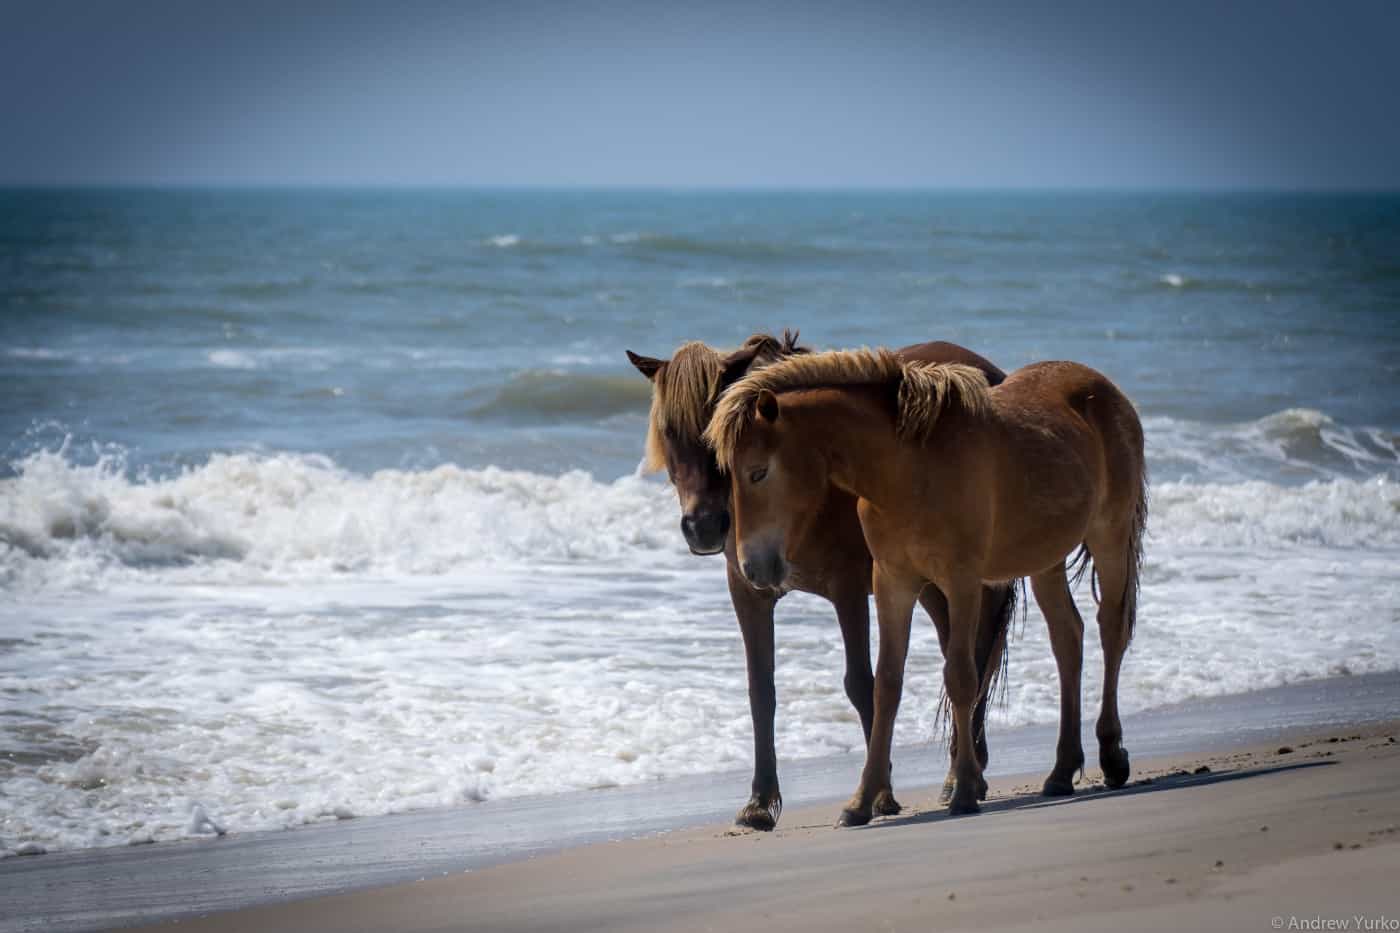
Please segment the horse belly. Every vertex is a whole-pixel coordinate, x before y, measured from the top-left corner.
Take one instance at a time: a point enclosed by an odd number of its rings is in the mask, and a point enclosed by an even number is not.
[[[1078,458],[1061,455],[1057,469],[1023,470],[1011,486],[1016,492],[999,497],[993,531],[987,552],[987,579],[1006,580],[1038,573],[1061,561],[1082,543],[1095,506],[1097,484],[1091,470]],[[1048,459],[1041,464],[1056,462]]]
[[[1061,562],[1084,542],[1085,524],[1081,521],[1069,521],[1055,526],[1045,526],[995,543],[984,566],[983,579],[990,582],[1002,582],[1039,573]]]

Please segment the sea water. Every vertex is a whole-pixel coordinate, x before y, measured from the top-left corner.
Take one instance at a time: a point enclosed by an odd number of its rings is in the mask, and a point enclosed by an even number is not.
[[[815,348],[956,340],[1010,369],[1038,359],[1071,358],[1103,370],[1136,401],[1146,429],[1153,495],[1138,629],[1122,680],[1124,710],[1400,665],[1400,197],[1353,195],[190,191],[18,191],[0,195],[0,852],[119,845],[647,781],[747,767],[752,749],[743,660],[719,558],[695,558],[684,549],[675,497],[662,479],[638,475],[650,388],[622,351],[663,356],[689,338],[733,346],[754,331],[798,328]],[[842,691],[842,643],[828,604],[794,593],[778,609],[779,760],[861,750],[861,728]],[[1054,722],[1059,691],[1042,621],[1033,607],[1012,648],[1002,723]],[[941,666],[931,627],[918,617],[896,742],[934,742]],[[1085,713],[1097,710],[1101,667],[1086,585]]]

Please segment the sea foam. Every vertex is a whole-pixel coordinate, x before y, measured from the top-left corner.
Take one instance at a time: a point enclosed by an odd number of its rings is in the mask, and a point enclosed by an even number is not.
[[[603,483],[578,470],[555,476],[490,468],[474,470],[447,465],[423,471],[385,470],[362,476],[342,469],[326,457],[300,454],[214,454],[203,464],[165,478],[132,478],[120,457],[107,456],[90,465],[76,463],[63,450],[36,452],[14,464],[16,476],[0,481],[0,576],[7,586],[97,584],[106,576],[159,575],[217,579],[234,564],[242,580],[293,579],[327,573],[441,574],[459,568],[517,560],[619,559],[650,550],[678,552],[674,497],[663,483],[631,477]],[[1308,544],[1338,548],[1400,545],[1400,485],[1382,475],[1373,478],[1313,480],[1291,488],[1257,480],[1231,483],[1187,481],[1154,484],[1152,533],[1178,544],[1245,548],[1271,544]],[[533,404],[552,406],[552,389],[545,385]]]
[[[638,548],[677,550],[673,497],[657,483],[631,477],[602,484],[581,471],[552,476],[493,468],[469,470],[447,465],[424,471],[384,470],[365,477],[342,470],[327,458],[313,455],[214,454],[205,464],[166,479],[132,480],[118,458],[107,457],[92,465],[76,465],[61,452],[39,451],[17,463],[15,477],[0,482],[0,579],[8,585],[73,585],[144,576],[220,579],[232,563],[240,580],[289,579],[324,573],[440,574],[458,567],[512,560],[608,559]]]

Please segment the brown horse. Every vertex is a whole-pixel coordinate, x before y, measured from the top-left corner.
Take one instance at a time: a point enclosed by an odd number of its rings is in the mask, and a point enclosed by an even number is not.
[[[694,554],[726,553],[729,590],[744,642],[755,750],[751,797],[735,818],[740,825],[772,830],[782,810],[774,742],[774,608],[783,593],[796,589],[821,596],[834,604],[846,651],[845,692],[859,715],[867,743],[874,723],[874,688],[869,649],[869,597],[872,565],[856,512],[856,498],[833,486],[813,504],[815,519],[790,549],[791,572],[781,587],[755,587],[740,573],[731,526],[728,481],[702,437],[722,391],[753,369],[809,352],[796,343],[796,334],[785,333],[782,339],[756,334],[734,353],[722,354],[699,342],[684,344],[669,361],[628,354],[630,361],[653,382],[653,401],[647,441],[647,467],[666,470],[681,502],[681,530]],[[977,635],[976,662],[979,673],[993,679],[999,669],[1005,634],[1015,605],[1014,590],[1004,587],[989,590],[981,601],[983,620]],[[1005,374],[984,358],[952,343],[934,342],[903,348],[898,354],[909,360],[958,362],[978,367],[990,382],[1000,382]],[[941,632],[947,628],[946,599],[931,586],[919,598]],[[972,727],[974,753],[983,765],[988,760],[983,727],[986,703],[978,703]],[[899,806],[887,785],[872,804],[881,814],[898,812]],[[955,753],[959,741],[955,729],[952,745]]]
[[[890,740],[900,696],[914,601],[928,582],[946,595],[949,621],[940,639],[945,657],[944,679],[957,730],[966,735],[983,689],[974,658],[984,584],[1027,576],[1047,621],[1061,681],[1061,721],[1056,764],[1044,787],[1047,794],[1072,793],[1074,774],[1083,766],[1079,714],[1083,627],[1066,578],[1065,557],[1080,546],[1093,559],[1100,587],[1099,630],[1105,657],[1103,703],[1096,730],[1106,785],[1120,787],[1130,774],[1117,707],[1118,672],[1134,626],[1146,505],[1146,474],[1141,424],[1130,402],[1106,377],[1078,363],[1032,363],[991,389],[982,370],[966,366],[913,364],[888,351],[863,350],[795,357],[751,373],[724,394],[705,436],[731,479],[737,554],[743,574],[758,587],[780,586],[789,574],[793,543],[810,534],[819,504],[832,486],[859,498],[858,514],[874,560],[874,583],[880,632],[874,724],[860,786],[840,817],[845,826],[869,822],[877,796],[888,786]],[[967,744],[957,747],[951,813],[977,812],[982,768]]]

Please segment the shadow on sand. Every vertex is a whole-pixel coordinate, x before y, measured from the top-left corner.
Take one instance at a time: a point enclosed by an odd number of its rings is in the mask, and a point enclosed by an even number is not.
[[[1202,773],[1181,772],[1141,779],[1114,791],[1097,784],[1077,791],[1072,797],[1046,798],[1037,793],[1025,793],[982,802],[981,814],[988,814],[1027,809],[1065,806],[1126,796],[1188,789],[1220,783],[1261,777],[1288,772],[1333,765],[1336,761],[1313,761],[1244,769]],[[949,815],[943,806],[936,809],[877,819],[864,827],[856,827],[846,831],[868,831],[886,827],[925,824],[965,818]]]

